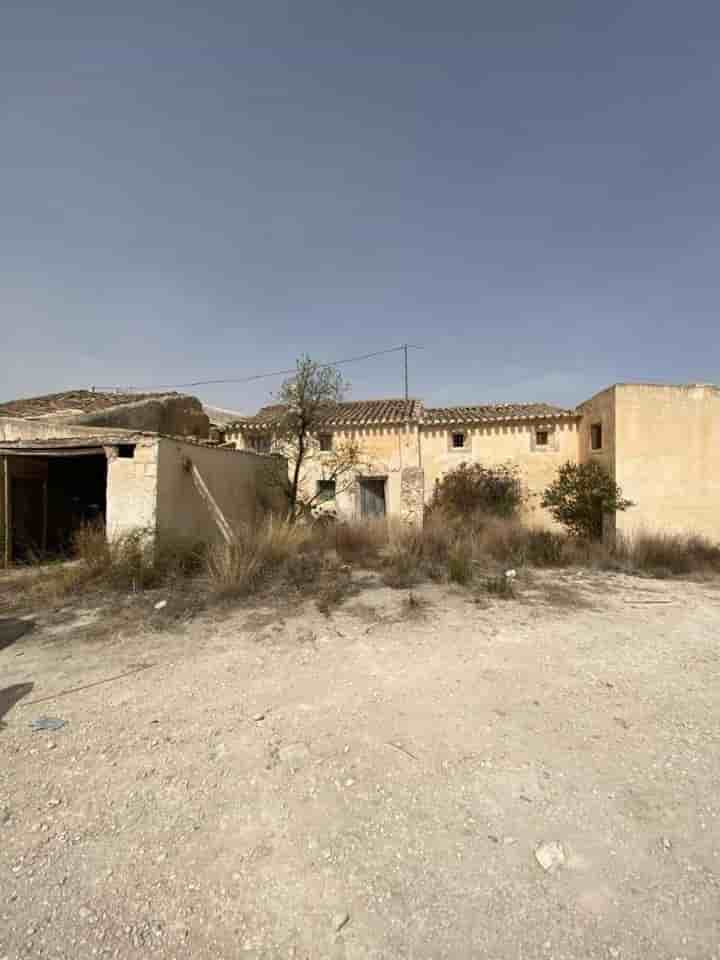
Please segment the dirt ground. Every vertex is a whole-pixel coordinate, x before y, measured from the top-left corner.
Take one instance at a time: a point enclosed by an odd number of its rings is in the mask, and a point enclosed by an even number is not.
[[[156,612],[162,593],[128,599],[148,628],[127,635],[116,612],[79,606],[0,622],[0,958],[178,957],[207,958],[362,958],[568,960],[599,958],[720,958],[720,591],[717,584],[643,580],[602,573],[538,574],[517,600],[482,600],[470,591],[429,584],[413,592],[421,604],[408,608],[406,591],[392,591],[367,575],[356,593],[327,618],[310,602],[266,601],[205,610],[189,620],[177,597]],[[33,731],[30,722],[44,716],[67,721],[57,732]]]

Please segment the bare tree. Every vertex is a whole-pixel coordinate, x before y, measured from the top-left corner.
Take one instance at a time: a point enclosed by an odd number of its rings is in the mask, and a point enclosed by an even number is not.
[[[317,464],[323,480],[335,482],[336,494],[348,489],[354,483],[356,471],[361,462],[359,446],[353,441],[349,440],[334,444],[332,451],[321,451],[319,437],[323,430],[323,422],[330,408],[343,401],[347,385],[338,370],[332,366],[320,364],[305,356],[298,360],[296,373],[282,384],[276,399],[284,410],[275,430],[273,449],[287,457],[289,464],[287,492],[289,521],[293,522],[301,516],[310,514],[323,497],[323,491],[307,489],[307,474],[312,463]]]

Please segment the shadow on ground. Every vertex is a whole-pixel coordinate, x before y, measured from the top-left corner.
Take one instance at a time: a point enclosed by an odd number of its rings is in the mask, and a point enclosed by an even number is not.
[[[0,729],[6,725],[1,720],[15,705],[16,703],[31,692],[34,686],[33,682],[26,682],[9,686],[0,690]]]
[[[22,636],[32,630],[34,625],[32,621],[24,620],[13,618],[0,618],[0,650],[4,649],[9,646]]]

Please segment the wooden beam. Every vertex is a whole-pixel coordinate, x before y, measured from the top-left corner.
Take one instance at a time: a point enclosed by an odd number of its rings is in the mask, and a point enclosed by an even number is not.
[[[221,509],[212,495],[196,465],[190,462],[190,470],[194,485],[200,495],[208,507],[218,527],[223,538],[228,544],[232,544],[236,539],[232,528],[225,517]]]
[[[2,560],[5,567],[9,567],[12,554],[12,525],[10,495],[10,465],[8,456],[3,456],[3,463],[4,467],[3,474],[3,488],[0,494],[3,498],[4,506],[4,547]]]

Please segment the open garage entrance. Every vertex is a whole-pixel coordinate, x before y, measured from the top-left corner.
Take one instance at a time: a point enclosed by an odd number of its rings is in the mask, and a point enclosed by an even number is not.
[[[106,511],[107,459],[102,447],[56,451],[0,451],[3,462],[3,508],[0,512],[0,561],[25,563],[40,559],[72,555],[74,535],[82,525],[90,523],[104,524]]]

